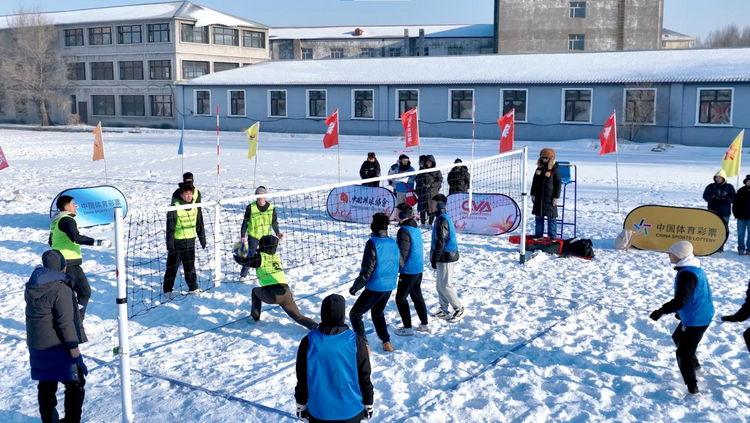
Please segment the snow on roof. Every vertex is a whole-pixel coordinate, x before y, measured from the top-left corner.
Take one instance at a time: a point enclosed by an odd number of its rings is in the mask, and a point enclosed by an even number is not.
[[[657,83],[680,82],[750,82],[750,48],[731,49],[701,49],[539,54],[458,56],[324,60],[272,61],[204,76],[180,83],[186,85],[224,85],[245,86],[320,85],[497,84]]]
[[[694,37],[674,31],[667,29],[663,28],[662,31],[662,38],[667,39],[667,38],[672,39],[694,39]]]
[[[436,37],[452,38],[461,37],[494,37],[493,24],[464,24],[460,25],[402,25],[380,26],[347,26],[325,27],[289,27],[271,28],[268,38],[272,40],[293,39],[346,39],[369,38],[403,38],[405,29],[408,29],[410,37],[419,37],[419,29],[424,29],[425,37],[431,38]],[[358,28],[364,31],[362,35],[355,36],[354,31]]]

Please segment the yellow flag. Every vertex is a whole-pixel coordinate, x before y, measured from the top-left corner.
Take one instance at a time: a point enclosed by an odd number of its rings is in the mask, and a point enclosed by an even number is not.
[[[94,128],[93,133],[95,138],[94,147],[94,152],[93,156],[92,161],[96,161],[104,159],[104,155],[103,140],[102,135],[101,122],[99,122],[97,126]]]
[[[741,153],[744,135],[744,130],[742,130],[728,148],[722,160],[722,169],[727,173],[727,178],[739,175],[741,162]]]
[[[257,122],[245,131],[248,137],[249,146],[248,159],[253,158],[257,153],[258,138],[259,128],[260,122]]]

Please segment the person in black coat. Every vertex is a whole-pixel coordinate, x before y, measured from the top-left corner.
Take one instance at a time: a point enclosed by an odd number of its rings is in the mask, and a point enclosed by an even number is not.
[[[716,212],[727,224],[731,214],[731,206],[734,200],[736,194],[735,189],[731,184],[727,183],[727,176],[725,171],[722,169],[714,175],[714,182],[706,187],[703,194],[703,198],[707,203],[707,209]],[[719,251],[723,252],[723,244]],[[727,225],[727,235],[729,230]]]
[[[533,205],[532,214],[535,215],[535,232],[534,237],[539,238],[543,237],[544,229],[544,220],[547,219],[547,233],[549,238],[553,239],[557,237],[557,201],[560,197],[562,181],[559,171],[558,165],[555,161],[555,153],[553,149],[549,148],[545,148],[540,151],[540,156],[537,162],[537,167],[533,177],[531,189],[531,198]]]
[[[722,322],[742,322],[750,318],[750,281],[748,287],[746,294],[746,298],[744,303],[738,311],[732,315],[726,316],[722,316],[721,319]],[[749,352],[750,352],[750,329],[747,329],[743,334],[744,339]]]
[[[364,161],[360,169],[360,175],[361,179],[366,179],[373,178],[381,176],[381,172],[380,165],[378,161],[374,152],[369,152],[366,161]],[[374,182],[364,183],[364,186],[374,187],[378,187],[380,184],[379,180]]]
[[[194,175],[190,172],[185,172],[183,175],[183,182],[188,184],[193,185],[194,191],[193,199],[193,203],[201,203],[201,196],[200,192],[194,185]],[[178,185],[178,188],[173,192],[171,202],[179,201],[180,197],[180,189]]]
[[[449,194],[460,193],[465,193],[469,191],[470,183],[470,174],[467,167],[462,165],[454,166],[449,173],[447,179],[449,186]],[[454,161],[455,164],[462,163],[462,159],[458,158]]]
[[[737,220],[738,236],[738,253],[741,255],[750,253],[750,175],[747,175],[743,181],[743,185],[737,192],[733,204],[733,214]]]
[[[429,200],[440,193],[440,189],[442,185],[443,176],[441,171],[437,170],[436,171],[428,172],[417,175],[416,184],[416,191],[418,199],[418,210],[420,214],[420,219],[423,224],[426,223],[432,224],[435,218],[429,209]],[[424,169],[432,169],[437,165],[433,155],[424,155]],[[427,222],[427,217],[429,213],[429,222]]]

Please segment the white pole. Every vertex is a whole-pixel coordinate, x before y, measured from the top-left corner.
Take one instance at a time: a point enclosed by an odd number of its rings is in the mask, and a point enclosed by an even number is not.
[[[338,112],[338,110],[337,111],[336,116],[336,120],[337,142],[337,150],[338,172],[338,181],[340,184],[341,180],[340,159],[340,136],[339,138],[340,133],[339,129],[340,123]]]
[[[214,286],[218,288],[221,284],[222,275],[222,269],[221,265],[223,238],[221,230],[221,205],[218,201],[214,206],[215,221],[214,226]]]
[[[527,172],[528,148],[526,145],[523,149],[522,176],[522,188],[521,227],[520,254],[520,263],[524,265],[526,257],[526,234],[527,212],[527,201],[528,197],[527,188]]]
[[[219,113],[219,106],[217,103],[216,110],[216,131],[217,139],[216,137],[217,145],[217,200],[221,198],[220,177],[220,144]]]
[[[128,326],[126,272],[125,263],[125,244],[124,239],[122,207],[114,207],[115,228],[116,267],[117,281],[117,298],[116,298],[118,321],[118,332],[119,346],[116,351],[120,358],[121,399],[122,405],[122,419],[123,423],[132,423],[134,418],[132,407],[131,385],[130,374],[129,335]]]
[[[617,128],[616,109],[613,113],[614,117],[615,116],[613,128],[615,132],[615,142],[616,164],[616,193],[617,213],[619,214],[620,210],[619,187],[619,162],[618,145],[617,132]]]

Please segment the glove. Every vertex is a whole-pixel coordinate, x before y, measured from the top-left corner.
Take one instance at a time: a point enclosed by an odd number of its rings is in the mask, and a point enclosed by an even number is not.
[[[206,249],[206,243],[207,242],[204,241],[200,242],[202,249]]]
[[[307,405],[296,404],[296,415],[298,419],[307,422],[309,421],[309,413],[307,409]]]
[[[733,316],[721,316],[721,321],[724,322],[734,322],[739,321]]]
[[[349,290],[350,295],[355,296],[358,291],[358,289],[354,286],[352,286]]]
[[[278,233],[276,234],[278,239],[281,240],[284,236],[284,234],[282,233]]]
[[[661,311],[657,310],[651,313],[649,317],[653,320],[656,321],[657,321],[661,318],[663,314]]]
[[[167,245],[167,249],[170,253],[171,252],[175,250],[175,246],[174,243],[168,243]]]
[[[431,267],[434,269],[436,269],[436,260],[431,260]]]
[[[112,246],[112,242],[108,240],[100,239],[95,241],[97,246],[102,246],[106,248],[110,248]]]
[[[373,405],[366,405],[365,408],[365,416],[368,420],[372,418],[374,413],[374,409]]]
[[[80,356],[80,349],[77,347],[72,349],[71,348],[70,353],[71,357],[76,358]]]

